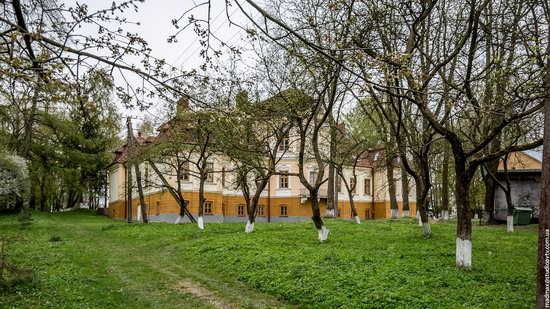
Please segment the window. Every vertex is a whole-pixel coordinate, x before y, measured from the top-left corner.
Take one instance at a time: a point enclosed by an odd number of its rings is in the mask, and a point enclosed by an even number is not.
[[[280,216],[284,216],[284,217],[288,216],[288,209],[287,205],[281,205],[280,208]]]
[[[206,201],[204,204],[204,214],[208,215],[212,215],[213,213],[213,206],[211,201]]]
[[[289,137],[287,134],[282,140],[279,146],[278,150],[281,151],[288,151],[290,147],[290,142]]]
[[[349,184],[350,188],[351,190],[352,188],[352,193],[356,193],[356,181],[355,177],[351,177],[350,180]]]
[[[310,178],[309,180],[311,184],[315,184],[317,178],[318,172],[316,171],[310,171]]]
[[[223,168],[222,166],[221,177],[222,186],[225,187],[226,179],[226,171],[224,166]]]
[[[284,173],[280,175],[279,176],[279,188],[289,188],[289,183],[288,174]]]
[[[364,193],[365,195],[369,195],[370,197],[371,193],[371,180],[369,179],[365,179],[364,182]]]
[[[337,177],[337,181],[336,179],[337,185],[337,192],[342,192],[342,181],[341,177]]]
[[[395,178],[392,179],[392,184],[395,191],[396,195],[399,195],[399,192],[396,191],[398,191],[397,188],[397,179]]]
[[[211,162],[207,163],[206,164],[206,173],[207,177],[206,181],[209,182],[213,182],[213,178],[214,164]]]
[[[160,201],[157,201],[156,204],[156,215],[160,215]]]
[[[189,176],[190,176],[189,172],[190,170],[189,165],[189,161],[186,161],[182,164],[180,174],[180,178],[185,181],[189,181]]]
[[[258,205],[257,211],[257,215],[260,216],[265,216],[264,213],[264,205]]]
[[[245,206],[243,204],[239,204],[238,206],[237,204],[237,215],[240,216],[244,216],[244,210]]]

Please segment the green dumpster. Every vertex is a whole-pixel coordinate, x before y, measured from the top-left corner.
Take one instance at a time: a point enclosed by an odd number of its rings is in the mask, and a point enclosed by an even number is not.
[[[516,207],[514,210],[514,225],[528,225],[530,222],[532,213],[532,209],[523,207]]]

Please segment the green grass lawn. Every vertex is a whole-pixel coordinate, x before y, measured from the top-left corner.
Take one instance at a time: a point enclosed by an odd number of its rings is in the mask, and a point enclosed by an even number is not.
[[[365,222],[360,225],[341,220],[329,220],[325,223],[332,230],[328,242],[320,244],[312,223],[257,224],[254,234],[244,234],[244,224],[206,224],[206,231],[199,231],[196,226],[155,223],[147,225],[112,221],[85,211],[49,215],[33,213],[35,221],[29,229],[21,229],[16,216],[0,216],[0,234],[4,237],[6,261],[35,270],[36,280],[0,292],[0,308],[178,308],[239,307],[370,308],[420,307],[473,308],[533,307],[534,301],[537,241],[536,226],[517,227],[515,233],[507,234],[504,227],[473,227],[473,268],[470,272],[454,268],[455,225],[451,224],[432,224],[433,238],[421,237],[421,229],[411,220]]]

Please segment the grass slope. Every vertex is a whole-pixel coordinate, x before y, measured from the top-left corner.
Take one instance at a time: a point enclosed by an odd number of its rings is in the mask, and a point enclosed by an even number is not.
[[[306,308],[351,308],[422,307],[473,308],[532,307],[535,287],[536,227],[517,227],[515,233],[507,234],[504,227],[474,227],[473,268],[470,272],[454,268],[455,228],[453,224],[437,224],[432,226],[434,238],[422,238],[420,228],[411,220],[365,222],[361,226],[340,220],[327,220],[331,233],[328,243],[319,244],[312,223],[256,224],[256,231],[248,236],[242,224],[206,224],[206,231],[200,231],[193,225],[150,224],[146,225],[111,221],[86,212],[71,212],[52,215],[34,214],[35,222],[29,230],[20,230],[15,216],[0,217],[0,232],[8,241],[6,252],[9,261],[34,269],[38,275],[38,283],[20,286],[0,294],[0,307],[107,308],[194,308],[211,307],[202,296],[178,288],[182,280],[198,283],[229,307],[285,307],[291,304]],[[62,241],[51,241],[53,236],[59,236]]]

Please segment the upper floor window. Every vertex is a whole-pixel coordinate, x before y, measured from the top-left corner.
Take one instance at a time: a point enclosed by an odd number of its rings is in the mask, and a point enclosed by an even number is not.
[[[369,195],[370,197],[371,193],[371,180],[369,179],[365,179],[364,182],[364,193],[365,195]]]
[[[356,181],[355,177],[351,177],[350,180],[349,184],[350,188],[351,190],[352,188],[352,193],[356,193]]]
[[[395,191],[396,195],[399,195],[397,184],[397,180],[398,179],[394,178],[392,180],[392,185]]]
[[[209,182],[213,182],[213,178],[214,164],[211,162],[207,162],[206,165],[206,173],[207,177],[206,181]]]
[[[190,174],[189,172],[190,170],[189,165],[189,161],[186,161],[181,165],[180,170],[180,179],[184,180],[185,181],[189,181]]]
[[[288,135],[285,135],[282,140],[279,146],[278,150],[281,151],[288,151],[290,147],[290,140]]]
[[[309,180],[311,184],[315,184],[315,183],[317,179],[318,172],[316,171],[310,171],[310,178]]]
[[[210,201],[206,201],[204,204],[204,214],[209,215],[213,214],[213,203]]]
[[[221,174],[221,182],[223,187],[225,187],[226,181],[226,172],[225,167],[222,167]]]
[[[289,188],[289,181],[288,174],[284,173],[280,175],[279,176],[279,188]]]
[[[337,176],[337,181],[336,179],[337,187],[337,192],[342,192],[342,181],[341,177]]]

